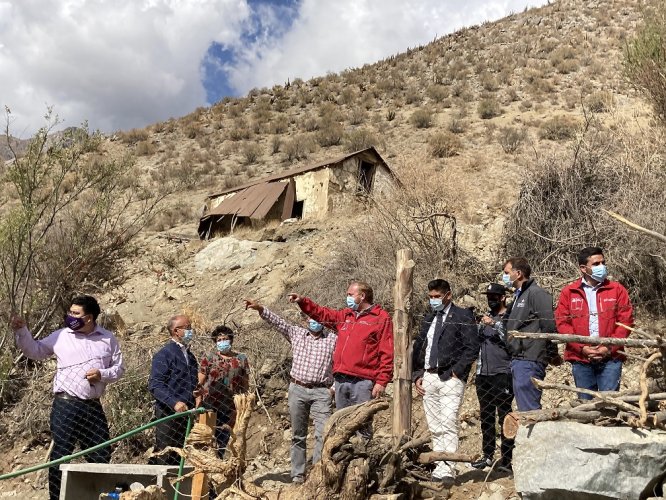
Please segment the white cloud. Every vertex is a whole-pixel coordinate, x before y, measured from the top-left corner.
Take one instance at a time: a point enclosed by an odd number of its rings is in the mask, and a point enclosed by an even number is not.
[[[16,134],[29,135],[39,126],[47,105],[52,105],[68,126],[75,126],[87,118],[92,127],[108,131],[139,126],[188,113],[205,102],[206,93],[201,80],[200,63],[212,41],[228,43],[238,39],[242,22],[250,13],[245,0],[116,0],[17,0],[0,4],[0,104],[9,106],[15,120],[13,129]]]
[[[427,43],[435,38],[452,32],[462,27],[500,18],[514,12],[522,11],[527,5],[544,5],[547,0],[465,0],[339,0],[333,1],[303,0],[299,14],[290,31],[279,42],[260,40],[250,46],[238,47],[240,57],[236,63],[227,66],[230,82],[241,93],[255,87],[271,86],[295,77],[308,78],[331,71],[336,72],[349,67],[357,67],[404,51],[408,48]]]
[[[8,105],[15,120],[12,131],[25,138],[39,126],[47,105],[53,105],[68,127],[87,119],[92,127],[108,131],[144,126],[157,121],[184,115],[206,103],[206,91],[202,82],[202,63],[212,42],[236,50],[236,62],[228,66],[229,84],[241,94],[256,86],[270,86],[296,76],[304,78],[362,65],[428,42],[459,27],[497,18],[532,4],[545,3],[539,0],[303,0],[297,4],[299,12],[286,32],[281,32],[281,18],[289,8],[269,2],[242,0],[0,0],[0,105]],[[252,24],[251,8],[260,19],[263,29],[251,43],[240,35]]]

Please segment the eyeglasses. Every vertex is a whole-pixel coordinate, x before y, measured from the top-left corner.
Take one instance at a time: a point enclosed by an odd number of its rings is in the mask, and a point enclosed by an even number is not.
[[[189,325],[178,326],[174,327],[174,330],[188,330],[192,328],[191,325],[187,324]]]

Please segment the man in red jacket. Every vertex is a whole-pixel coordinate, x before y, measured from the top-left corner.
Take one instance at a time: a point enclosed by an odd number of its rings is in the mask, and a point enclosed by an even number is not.
[[[561,292],[555,315],[558,333],[582,335],[593,337],[605,337],[626,338],[629,334],[629,330],[615,324],[618,322],[628,326],[633,326],[632,306],[626,289],[619,283],[607,279],[607,270],[602,249],[598,247],[589,247],[584,249],[577,255],[582,278],[566,286]],[[566,344],[564,358],[572,364],[572,370],[576,386],[582,388],[598,391],[615,391],[619,389],[622,365],[625,358],[622,346],[607,346],[572,342]],[[590,395],[579,394],[580,399],[591,399]]]
[[[373,290],[366,282],[356,281],[349,285],[346,299],[347,307],[339,310],[320,306],[308,298],[293,293],[289,295],[290,302],[297,303],[303,312],[313,319],[338,332],[338,339],[333,355],[333,371],[335,383],[335,400],[337,409],[365,402],[382,395],[393,374],[393,330],[391,317],[380,305],[373,303]]]

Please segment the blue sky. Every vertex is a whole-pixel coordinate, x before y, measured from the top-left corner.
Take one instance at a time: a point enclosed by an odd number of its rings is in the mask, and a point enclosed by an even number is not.
[[[462,28],[522,11],[525,7],[543,5],[545,0],[60,0],[0,0],[0,104],[12,109],[12,133],[23,138],[32,134],[42,123],[46,107],[52,105],[66,126],[76,126],[86,119],[91,127],[107,132],[144,126],[173,117],[180,117],[229,95],[237,97],[256,87],[271,87],[297,77],[305,79],[371,63]]]

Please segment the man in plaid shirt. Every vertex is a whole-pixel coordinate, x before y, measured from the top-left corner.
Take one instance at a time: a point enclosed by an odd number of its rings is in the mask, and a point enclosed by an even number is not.
[[[309,415],[313,418],[315,429],[315,444],[312,460],[313,464],[320,460],[323,443],[323,432],[326,421],[331,416],[331,394],[330,389],[333,384],[332,365],[332,356],[337,340],[337,334],[329,330],[324,330],[321,324],[311,319],[307,322],[307,327],[291,324],[254,300],[245,299],[246,309],[255,309],[265,321],[277,328],[292,346],[293,357],[288,396],[288,403],[290,412],[292,431],[291,462],[291,475],[293,483],[303,483],[305,474],[306,452],[306,440]]]

